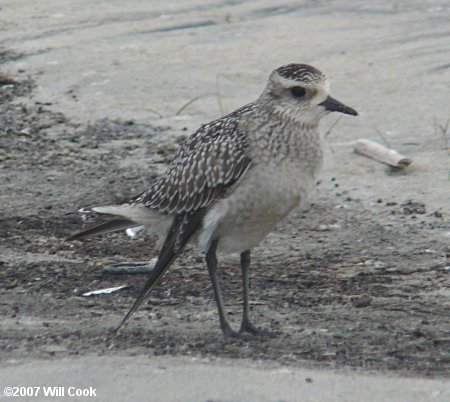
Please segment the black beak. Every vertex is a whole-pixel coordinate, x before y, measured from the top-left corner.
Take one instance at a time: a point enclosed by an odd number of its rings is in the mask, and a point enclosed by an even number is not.
[[[331,112],[338,112],[349,115],[356,116],[358,115],[358,112],[350,107],[347,106],[335,99],[330,96],[328,96],[323,102],[318,105],[320,105],[325,107],[325,109]]]

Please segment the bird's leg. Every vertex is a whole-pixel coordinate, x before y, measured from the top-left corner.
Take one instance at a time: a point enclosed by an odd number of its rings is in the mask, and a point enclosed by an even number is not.
[[[239,337],[239,333],[233,331],[226,318],[222,299],[220,289],[217,273],[217,264],[216,251],[219,239],[212,240],[212,242],[207,252],[206,257],[206,261],[214,292],[214,295],[218,310],[221,328],[224,336],[229,337]]]
[[[243,313],[241,325],[239,332],[245,332],[249,333],[253,335],[260,335],[261,331],[256,328],[250,321],[249,316],[249,296],[248,298],[249,282],[248,271],[250,263],[250,251],[248,250],[240,254],[240,262],[242,274],[243,290]]]

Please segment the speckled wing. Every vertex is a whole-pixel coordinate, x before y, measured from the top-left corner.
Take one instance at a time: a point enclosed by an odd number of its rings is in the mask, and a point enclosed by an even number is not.
[[[219,198],[237,181],[250,165],[251,161],[246,151],[248,146],[247,137],[238,127],[241,117],[252,109],[252,103],[222,118],[205,125],[200,128],[181,145],[174,159],[166,171],[149,190],[135,198],[134,202],[167,214],[192,212],[206,207]]]

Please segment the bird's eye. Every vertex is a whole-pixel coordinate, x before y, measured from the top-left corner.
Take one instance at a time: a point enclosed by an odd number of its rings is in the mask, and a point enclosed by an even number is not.
[[[306,90],[304,88],[300,87],[292,87],[290,90],[293,96],[299,98],[300,98],[306,95]]]

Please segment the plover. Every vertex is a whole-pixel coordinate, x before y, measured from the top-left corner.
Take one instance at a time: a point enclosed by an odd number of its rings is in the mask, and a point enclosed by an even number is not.
[[[314,189],[323,158],[322,141],[318,129],[319,119],[333,111],[355,116],[358,112],[329,96],[329,83],[324,74],[314,67],[304,64],[287,64],[273,71],[264,90],[258,99],[223,117],[202,126],[181,144],[175,157],[166,170],[148,190],[120,204],[90,208],[93,212],[115,216],[111,221],[71,236],[69,240],[81,239],[97,234],[139,227],[161,238],[159,256],[146,284],[118,328],[122,326],[136,310],[189,242],[195,242],[206,251],[206,260],[218,310],[221,330],[225,336],[237,337],[245,333],[256,335],[262,332],[251,323],[249,316],[248,277],[251,249],[260,243],[269,232],[295,208],[303,204]],[[234,331],[227,320],[218,279],[216,252],[240,254],[243,288],[243,313],[239,332]]]

